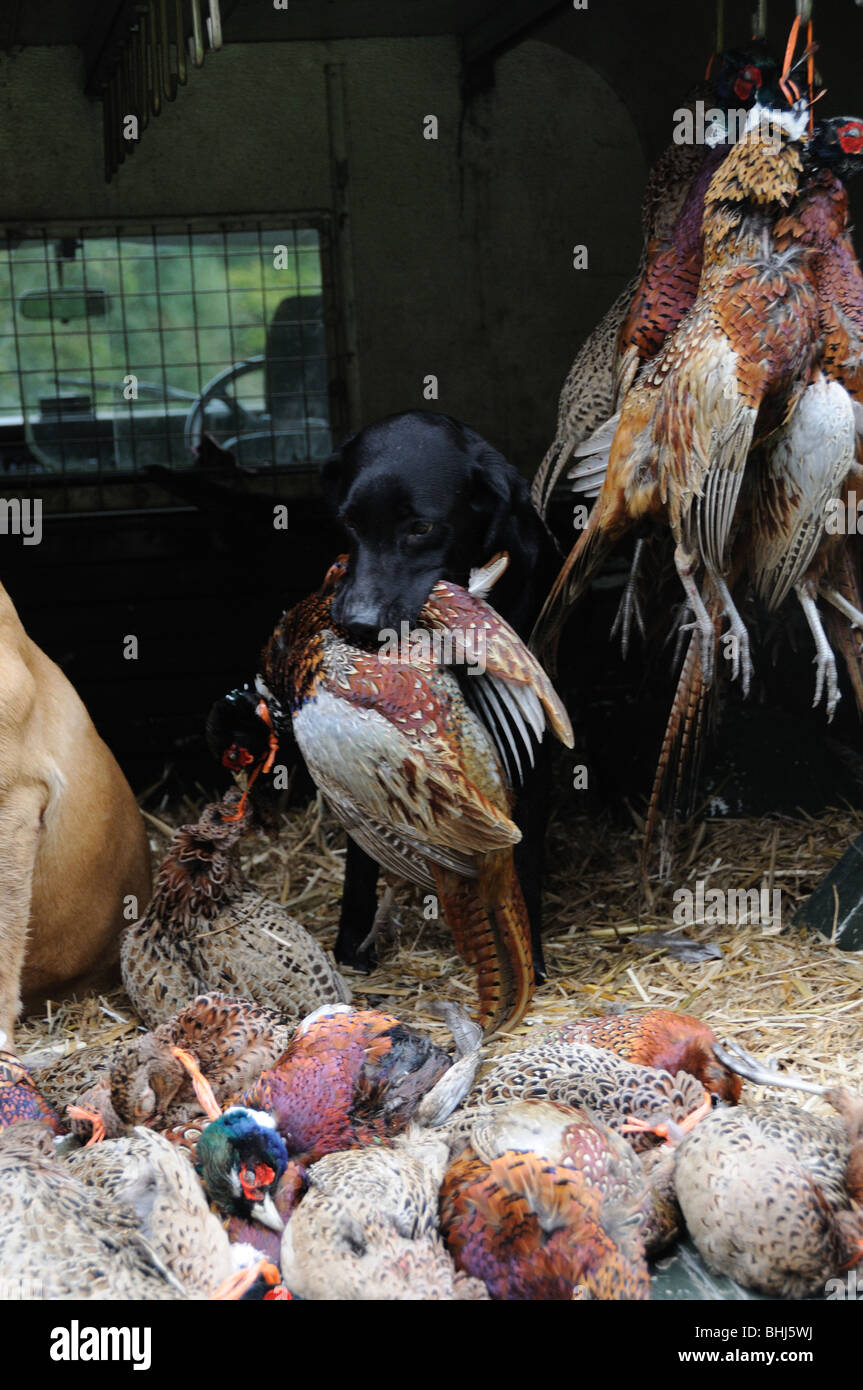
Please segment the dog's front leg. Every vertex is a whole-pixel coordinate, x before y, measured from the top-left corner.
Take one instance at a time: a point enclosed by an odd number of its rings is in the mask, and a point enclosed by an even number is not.
[[[543,983],[547,978],[542,942],[542,899],[545,859],[545,848],[552,788],[551,773],[551,750],[547,739],[537,750],[536,765],[529,775],[525,785],[517,799],[513,815],[522,833],[522,841],[515,846],[514,854],[516,869],[530,921],[534,970],[537,983]]]
[[[359,948],[371,932],[377,908],[377,884],[379,873],[379,865],[348,836],[343,890],[338,934],[334,951],[336,962],[367,973],[373,969],[377,962],[374,946],[370,945],[361,952]]]
[[[5,1048],[11,1047],[14,1024],[21,1005],[20,984],[26,950],[36,856],[45,799],[45,787],[32,783],[15,786],[0,794],[0,1029],[6,1036]]]

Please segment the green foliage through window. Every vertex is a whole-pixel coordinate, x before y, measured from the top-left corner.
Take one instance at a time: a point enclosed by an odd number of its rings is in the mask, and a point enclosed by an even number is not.
[[[203,431],[234,453],[241,462],[291,464],[322,456],[331,446],[322,235],[317,227],[289,225],[274,228],[146,230],[61,237],[49,232],[0,246],[0,429],[23,428],[34,472],[99,473],[140,468],[155,463],[176,467],[191,466]],[[228,376],[191,419],[189,413],[206,386],[228,370]]]

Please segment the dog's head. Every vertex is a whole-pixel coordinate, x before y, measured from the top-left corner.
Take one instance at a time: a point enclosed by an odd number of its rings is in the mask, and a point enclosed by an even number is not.
[[[514,571],[510,583],[523,589],[536,555],[541,524],[530,505],[527,487],[517,470],[474,431],[449,416],[414,410],[385,419],[349,438],[323,466],[324,487],[349,539],[351,566],[331,609],[334,617],[362,645],[374,644],[383,630],[395,628],[403,621],[414,624],[433,585],[441,578],[466,585],[470,570],[501,550],[508,550]]]

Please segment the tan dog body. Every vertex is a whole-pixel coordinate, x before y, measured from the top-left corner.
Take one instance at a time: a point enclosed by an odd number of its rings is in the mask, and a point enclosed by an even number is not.
[[[118,935],[125,922],[142,914],[151,894],[150,854],[143,823],[131,791],[112,754],[100,738],[77,693],[58,667],[29,639],[5,589],[0,584],[0,1029],[9,1036],[22,999],[26,1008],[110,976],[118,958]],[[125,898],[135,896],[137,909],[124,918]]]

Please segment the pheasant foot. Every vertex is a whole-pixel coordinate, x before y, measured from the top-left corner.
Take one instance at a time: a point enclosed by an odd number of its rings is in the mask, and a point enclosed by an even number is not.
[[[715,638],[714,625],[693,577],[693,561],[679,545],[675,550],[674,562],[694,617],[694,623],[683,625],[681,631],[697,628],[700,638],[702,675],[706,686],[712,681]]]
[[[645,543],[644,539],[638,539],[635,545],[632,563],[613,625],[610,631],[611,640],[620,632],[621,650],[623,657],[627,657],[633,618],[643,639],[647,636],[638,596],[638,571]]]
[[[722,600],[725,613],[729,621],[729,629],[726,637],[730,635],[733,639],[729,654],[732,667],[732,679],[736,680],[740,676],[744,696],[748,696],[753,670],[747,630],[734,604],[726,582],[723,578],[717,577],[715,581],[718,592]]]
[[[826,636],[815,601],[802,582],[794,587],[812,634],[816,649],[815,663],[817,669],[815,694],[812,708],[818,707],[824,692],[828,723],[832,719],[841,696],[839,691],[835,658]]]
[[[837,591],[827,586],[821,586],[820,593],[824,598],[848,618],[852,626],[863,629],[863,613],[846,599]]]

